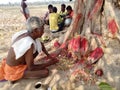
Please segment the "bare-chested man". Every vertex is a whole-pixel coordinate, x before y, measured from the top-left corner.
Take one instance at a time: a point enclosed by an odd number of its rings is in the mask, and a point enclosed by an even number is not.
[[[3,60],[1,65],[0,66],[0,80],[6,79],[4,80],[14,81],[18,80],[22,78],[43,78],[48,76],[49,72],[47,68],[45,67],[47,67],[54,64],[58,62],[57,60],[50,56],[48,52],[46,50],[44,46],[38,39],[38,38],[42,36],[44,32],[44,26],[43,21],[39,18],[34,16],[29,18],[28,17],[27,24],[27,30],[22,30],[13,35],[12,40],[12,44],[10,48],[6,59]],[[35,65],[34,63],[34,59],[38,54],[38,53],[42,51],[47,55],[50,60],[47,62],[43,64]]]

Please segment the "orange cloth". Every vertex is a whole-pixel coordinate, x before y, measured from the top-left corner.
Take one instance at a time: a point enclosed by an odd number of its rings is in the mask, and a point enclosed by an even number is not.
[[[3,79],[13,81],[18,80],[22,78],[27,67],[27,65],[22,65],[14,66],[10,66],[6,64],[6,60],[4,59],[3,59],[1,64],[0,67],[0,80],[5,80]]]

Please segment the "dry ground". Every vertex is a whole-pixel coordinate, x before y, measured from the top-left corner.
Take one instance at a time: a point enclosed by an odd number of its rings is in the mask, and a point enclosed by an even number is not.
[[[8,50],[11,43],[11,38],[14,33],[23,29],[25,29],[25,20],[21,12],[20,11],[20,7],[16,6],[18,7],[0,7],[0,59],[6,57],[7,53]],[[99,90],[98,87],[93,85],[94,86],[84,85],[84,86],[79,84],[74,86],[76,87],[74,88],[73,89],[74,85],[69,82],[66,77],[65,75],[66,75],[64,71],[58,71],[52,67],[51,67],[52,72],[50,76],[48,78],[44,79],[31,79],[33,80],[25,79],[21,80],[15,84],[14,85],[8,84],[10,83],[6,81],[4,82],[0,82],[0,90],[35,90],[34,87],[35,83],[39,81],[43,81],[45,83],[49,82],[49,79],[52,78],[52,80],[50,86],[56,85],[57,82],[57,90],[95,90]],[[113,87],[117,89],[115,90],[120,90],[120,51],[119,53],[120,48],[120,44],[116,40],[108,39],[109,43],[107,45],[108,47],[104,50],[105,52],[105,54],[101,61],[101,62],[98,63],[100,67],[104,67],[103,69],[105,74],[101,79],[101,81],[105,81],[109,82],[112,86]],[[31,16],[36,16],[43,17],[43,16],[47,10],[47,5],[43,6],[43,5],[39,6],[29,6],[29,8]],[[54,6],[57,6],[59,11],[60,8],[60,4],[58,4]],[[50,29],[49,28],[47,25],[45,28],[46,31]],[[120,21],[119,17],[120,13],[118,13],[118,19],[119,23]],[[65,87],[63,86],[65,85],[68,87]],[[103,61],[104,59],[104,63]],[[64,87],[64,89],[62,88]],[[54,90],[56,90],[55,88]]]
[[[8,51],[11,41],[11,37],[14,33],[23,29],[27,29],[25,27],[25,21],[24,17],[20,11],[21,7],[16,6],[12,7],[8,6],[7,8],[7,6],[5,7],[1,6],[0,9],[0,14],[1,12],[0,17],[0,46],[1,44],[0,49],[0,59],[6,56],[6,52]],[[47,10],[47,5],[41,5],[39,6],[29,6],[30,15],[33,16],[43,17]],[[58,13],[60,9],[60,4],[55,4],[54,7],[55,5],[58,9]],[[49,32],[49,28],[47,25],[45,28],[46,29],[44,30]],[[72,5],[73,7],[73,4],[69,4]]]

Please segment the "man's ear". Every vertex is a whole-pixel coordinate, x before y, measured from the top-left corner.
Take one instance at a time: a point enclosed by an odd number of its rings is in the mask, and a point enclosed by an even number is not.
[[[38,28],[35,28],[34,31],[37,32]]]
[[[36,33],[37,33],[37,28],[35,28],[32,32],[33,34]]]

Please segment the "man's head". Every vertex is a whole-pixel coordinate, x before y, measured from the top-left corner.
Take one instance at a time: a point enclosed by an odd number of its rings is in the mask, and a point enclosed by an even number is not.
[[[61,4],[61,11],[63,11],[64,13],[66,6],[65,4]]]
[[[72,8],[69,4],[66,9],[68,13],[71,13],[72,9]]]
[[[28,1],[26,0],[21,0],[24,1]]]
[[[26,25],[27,27],[28,32],[31,32],[29,33],[34,32],[38,32],[35,34],[38,34],[37,37],[41,37],[44,31],[44,24],[43,20],[38,17],[34,16],[33,16],[29,18],[28,17]]]
[[[53,7],[53,12],[57,13],[57,8],[55,7]]]
[[[51,4],[49,4],[48,7],[49,13],[51,13],[53,9],[53,5]]]

